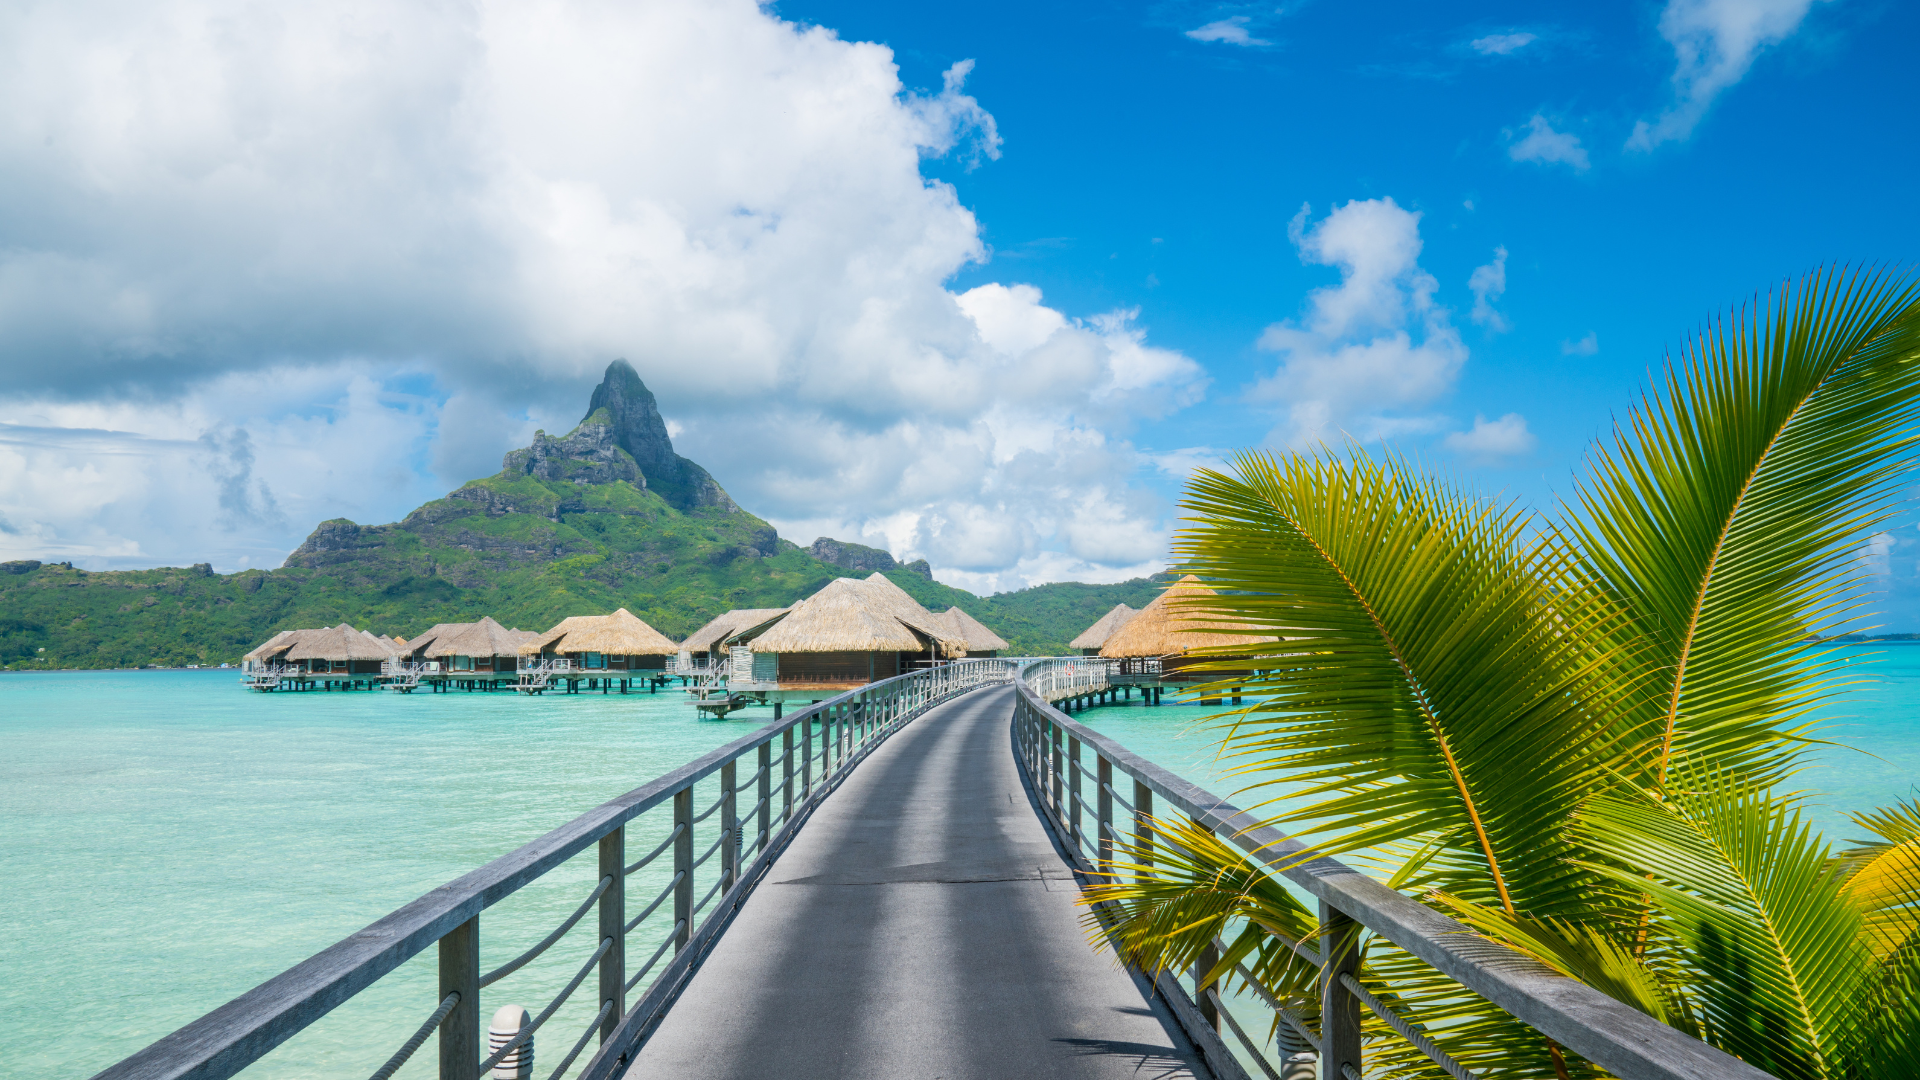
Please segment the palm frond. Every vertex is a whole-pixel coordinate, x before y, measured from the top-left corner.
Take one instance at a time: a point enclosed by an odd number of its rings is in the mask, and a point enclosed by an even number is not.
[[[1594,456],[1592,481],[1580,489],[1581,518],[1566,525],[1596,586],[1616,597],[1633,620],[1628,633],[1641,647],[1619,654],[1630,661],[1622,676],[1644,691],[1623,724],[1645,734],[1643,783],[1662,790],[1676,766],[1750,772],[1753,786],[1767,786],[1793,770],[1801,725],[1836,688],[1837,660],[1807,642],[1812,630],[1847,622],[1863,572],[1851,549],[1890,512],[1890,501],[1904,473],[1920,391],[1920,295],[1911,279],[1830,271],[1810,275],[1778,294],[1765,314],[1739,315],[1711,329],[1665,373],[1664,384]]]
[[[1747,790],[1738,779],[1723,776],[1690,777],[1687,794],[1662,801],[1641,795],[1596,798],[1582,813],[1578,832],[1595,851],[1620,865],[1590,864],[1590,869],[1645,891],[1674,924],[1700,973],[1699,995],[1710,1041],[1758,1066],[1783,1076],[1829,1076],[1844,1071],[1847,1035],[1860,1025],[1859,1007],[1876,970],[1862,937],[1862,917],[1847,891],[1847,879],[1793,801]]]
[[[1319,850],[1337,852],[1444,838],[1448,847],[1430,863],[1451,892],[1517,911],[1551,914],[1589,902],[1590,876],[1571,868],[1540,823],[1567,820],[1583,798],[1611,783],[1622,734],[1592,691],[1607,657],[1591,647],[1614,613],[1587,595],[1554,593],[1562,551],[1529,543],[1527,515],[1417,479],[1397,460],[1377,461],[1353,447],[1346,458],[1242,454],[1232,475],[1202,471],[1191,482],[1187,504],[1196,522],[1175,543],[1184,570],[1200,574],[1220,592],[1189,604],[1197,619],[1224,617],[1286,639],[1252,663],[1267,670],[1240,682],[1261,702],[1233,716],[1222,750],[1257,790],[1296,801],[1274,812],[1277,823],[1307,823],[1325,835]]]

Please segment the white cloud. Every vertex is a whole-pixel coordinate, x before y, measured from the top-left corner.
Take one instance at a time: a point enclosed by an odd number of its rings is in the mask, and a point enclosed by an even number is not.
[[[1536,34],[1528,32],[1519,32],[1504,34],[1496,34],[1474,39],[1469,43],[1472,48],[1484,55],[1510,55],[1538,39]]]
[[[1506,288],[1506,261],[1508,253],[1504,246],[1495,248],[1495,257],[1492,262],[1475,268],[1469,279],[1469,287],[1475,298],[1470,317],[1475,324],[1484,326],[1494,333],[1504,332],[1510,327],[1504,316],[1493,307],[1493,302],[1502,296]]]
[[[1509,156],[1513,161],[1535,161],[1545,164],[1564,163],[1579,171],[1586,171],[1590,166],[1589,156],[1576,135],[1555,130],[1543,115],[1535,114],[1527,124],[1527,135],[1510,145]]]
[[[1796,31],[1811,7],[1811,0],[1669,0],[1660,20],[1660,33],[1674,48],[1677,64],[1671,79],[1675,102],[1652,122],[1638,121],[1625,145],[1630,149],[1649,151],[1664,142],[1687,139],[1719,93],[1741,81],[1761,49],[1786,39]]]
[[[1563,355],[1591,356],[1598,352],[1597,332],[1591,330],[1587,335],[1577,340],[1564,340],[1561,344],[1561,351]]]
[[[1313,291],[1302,320],[1277,323],[1264,330],[1258,347],[1281,354],[1280,368],[1253,386],[1251,399],[1283,405],[1288,421],[1272,437],[1297,447],[1335,440],[1344,432],[1364,439],[1430,422],[1428,418],[1406,416],[1450,390],[1468,354],[1445,308],[1434,303],[1435,279],[1418,266],[1420,214],[1400,208],[1391,198],[1348,202],[1308,229],[1309,208],[1303,206],[1289,229],[1304,261],[1340,268],[1341,284]]]
[[[1212,22],[1185,32],[1185,36],[1198,41],[1223,43],[1244,46],[1264,46],[1272,43],[1268,40],[1252,37],[1247,27],[1251,20],[1249,16],[1233,16]]]
[[[1509,413],[1492,422],[1477,414],[1471,430],[1451,432],[1441,442],[1446,449],[1481,463],[1492,463],[1530,453],[1538,443],[1536,437],[1529,431],[1524,417],[1517,413]]]
[[[924,94],[902,86],[889,49],[781,20],[752,0],[660,0],[640,6],[515,0],[479,6],[332,0],[266,10],[240,0],[17,4],[0,12],[0,172],[17,213],[0,226],[0,457],[0,551],[116,560],[273,564],[322,517],[384,522],[468,477],[489,473],[538,426],[567,430],[608,360],[629,358],[660,398],[682,452],[708,466],[744,506],[779,522],[825,519],[899,534],[905,555],[1007,580],[1060,565],[1137,567],[1161,554],[1164,508],[1126,483],[1143,462],[1125,438],[1130,425],[1199,400],[1204,373],[1182,354],[1151,345],[1132,311],[1069,317],[1017,283],[952,294],[944,282],[987,255],[974,216],[920,165],[937,154],[979,163],[1001,153],[993,116],[964,89],[969,60]],[[1069,521],[1062,490],[1090,523]]]

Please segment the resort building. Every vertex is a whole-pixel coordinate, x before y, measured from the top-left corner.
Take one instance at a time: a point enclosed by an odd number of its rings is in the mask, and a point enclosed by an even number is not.
[[[437,624],[414,638],[402,649],[402,659],[412,664],[426,665],[424,680],[485,689],[469,684],[511,682],[518,680],[519,649],[540,636],[533,632],[506,628],[490,617],[483,616],[478,622]]]
[[[787,613],[788,608],[769,609],[734,609],[714,618],[690,635],[680,646],[678,670],[680,674],[698,674],[708,671],[715,661],[727,658],[729,648],[742,637]]]
[[[570,664],[563,677],[572,691],[584,680],[589,689],[617,688],[623,692],[640,680],[664,680],[667,676],[668,660],[680,651],[680,646],[624,608],[606,616],[572,616],[518,647],[520,657],[545,661],[566,660]]]
[[[1096,656],[1112,634],[1136,615],[1137,611],[1123,603],[1117,605],[1070,642],[1069,647],[1081,655]]]
[[[384,665],[397,658],[393,648],[381,639],[343,623],[337,627],[283,631],[243,656],[244,682],[250,687],[262,690],[295,689],[375,689],[380,685]]]
[[[865,684],[967,655],[969,640],[941,617],[933,615],[880,573],[867,579],[839,578],[771,620],[732,634],[727,680],[691,688],[702,708],[720,713],[752,703],[820,700]]]
[[[1180,579],[1109,635],[1097,655],[1120,662],[1118,672],[1109,676],[1111,681],[1153,686],[1171,683],[1191,683],[1230,679],[1235,673],[1227,670],[1191,671],[1194,665],[1222,661],[1226,656],[1193,657],[1193,650],[1247,645],[1249,659],[1277,640],[1271,635],[1248,634],[1234,622],[1203,617],[1188,607],[1196,600],[1216,594],[1192,574]]]
[[[990,658],[998,656],[1000,651],[1010,648],[1009,643],[956,606],[934,617],[943,622],[966,642],[966,658]]]

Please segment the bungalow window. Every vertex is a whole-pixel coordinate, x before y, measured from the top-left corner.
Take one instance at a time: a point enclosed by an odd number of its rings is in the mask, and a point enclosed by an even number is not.
[[[453,670],[460,671],[471,671],[473,668],[472,656],[456,655],[453,659]]]
[[[583,667],[590,669],[599,669],[605,666],[603,654],[596,652],[588,652],[583,655]]]

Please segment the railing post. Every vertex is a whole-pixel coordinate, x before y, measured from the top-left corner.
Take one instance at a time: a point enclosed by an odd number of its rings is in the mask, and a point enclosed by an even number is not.
[[[1136,882],[1145,882],[1151,874],[1153,835],[1153,790],[1143,781],[1135,779],[1133,791],[1134,821],[1133,825],[1135,861],[1140,867],[1136,875]]]
[[[758,805],[756,855],[765,855],[770,838],[772,778],[771,773],[771,740],[760,743],[757,753],[758,780],[756,794]],[[784,732],[786,744],[791,745],[791,727]],[[791,760],[789,756],[786,760],[790,777]],[[790,778],[788,785],[790,791]]]
[[[802,743],[800,762],[803,799],[812,793],[812,737],[814,722],[814,715],[808,715],[801,721]],[[791,818],[793,811],[793,756],[792,728],[788,728],[784,736],[783,748],[786,753],[786,763],[784,771],[784,803],[783,822]]]
[[[1098,832],[1097,838],[1099,863],[1103,871],[1109,870],[1113,857],[1114,838],[1113,827],[1112,764],[1103,754],[1096,754],[1096,768]]]
[[[733,886],[737,878],[739,866],[739,826],[737,812],[737,759],[725,762],[720,771],[721,801],[721,874],[720,895],[724,896]]]
[[[673,800],[673,825],[679,830],[674,842],[674,870],[678,878],[674,888],[674,916],[676,923],[672,931],[675,938],[674,951],[676,955],[688,945],[690,939],[693,899],[693,791],[691,785],[675,793]]]
[[[1052,722],[1052,758],[1050,770],[1052,789],[1052,806],[1056,819],[1061,818],[1065,812],[1064,791],[1065,767],[1063,743],[1064,739],[1064,729],[1056,722]]]
[[[1195,1002],[1204,1021],[1216,1031],[1220,1029],[1220,1020],[1217,1006],[1207,992],[1215,988],[1216,983],[1205,981],[1208,972],[1219,963],[1220,956],[1216,945],[1209,943],[1201,951],[1195,962],[1192,973]]]
[[[1347,974],[1357,977],[1360,964],[1357,936],[1358,926],[1352,918],[1323,901],[1320,905],[1320,948],[1322,957],[1321,988],[1322,992],[1320,1066],[1322,1077],[1339,1078],[1349,1066],[1357,1076],[1362,1074],[1361,1038],[1361,1002],[1340,983],[1340,975]]]
[[[461,998],[440,1026],[439,1080],[473,1080],[482,1058],[480,1051],[481,1040],[479,986],[479,918],[477,914],[439,940],[439,980],[441,1001],[450,993],[458,993]]]
[[[625,1013],[624,1000],[624,925],[624,828],[616,828],[599,841],[599,875],[602,880],[610,876],[612,880],[599,901],[599,940],[611,939],[612,943],[599,965],[599,990],[602,1003],[614,1003],[599,1030],[602,1044],[611,1037]]]
[[[1084,835],[1081,822],[1083,809],[1081,752],[1081,743],[1076,736],[1068,735],[1069,821],[1068,835],[1076,850],[1076,854],[1084,851]]]

